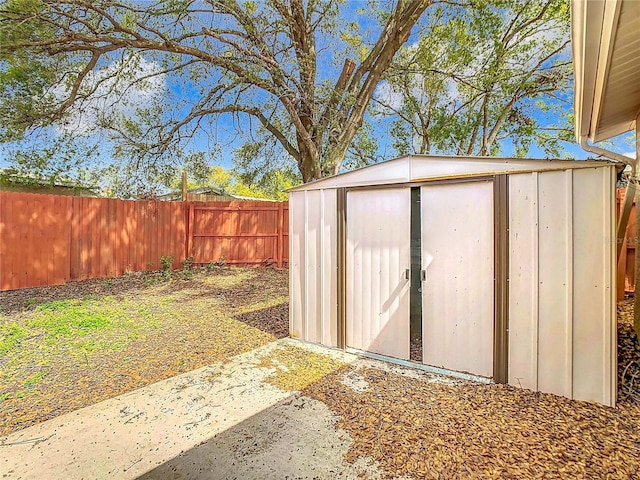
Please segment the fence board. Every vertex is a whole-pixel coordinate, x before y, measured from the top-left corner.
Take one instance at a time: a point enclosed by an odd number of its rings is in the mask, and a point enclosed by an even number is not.
[[[624,299],[625,293],[633,293],[635,290],[635,256],[637,240],[636,235],[636,215],[635,211],[636,207],[635,199],[630,214],[629,223],[626,232],[620,257],[617,268],[617,296],[618,300]],[[626,188],[619,188],[616,195],[617,205],[617,217],[619,218],[622,210]]]
[[[166,255],[174,256],[173,268],[178,268],[190,252],[200,264],[223,259],[230,264],[259,264],[270,263],[281,265],[288,264],[288,204],[260,202],[177,202],[127,201],[112,199],[47,195],[0,191],[0,290],[60,284],[73,280],[117,276],[126,272],[160,268],[160,257]]]

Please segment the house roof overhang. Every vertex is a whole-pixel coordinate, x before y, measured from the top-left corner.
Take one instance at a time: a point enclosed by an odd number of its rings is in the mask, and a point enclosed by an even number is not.
[[[634,129],[636,119],[640,110],[640,0],[571,0],[572,37],[574,68],[574,79],[575,133],[579,144],[587,139],[593,142],[600,142]]]

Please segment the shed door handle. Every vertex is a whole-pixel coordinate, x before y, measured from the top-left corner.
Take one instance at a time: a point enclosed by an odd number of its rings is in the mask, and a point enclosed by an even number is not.
[[[426,269],[422,269],[424,270],[421,270],[421,281],[426,281],[427,279],[427,274]]]
[[[406,280],[410,280],[410,269],[408,268],[406,269],[405,270],[405,278]]]

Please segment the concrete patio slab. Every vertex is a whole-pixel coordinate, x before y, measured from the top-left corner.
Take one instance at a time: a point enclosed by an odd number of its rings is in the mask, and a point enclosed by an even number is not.
[[[376,466],[365,461],[355,465],[345,463],[343,458],[352,440],[346,433],[335,429],[336,418],[323,403],[281,390],[264,381],[273,372],[272,368],[259,367],[260,359],[277,348],[296,346],[351,362],[357,358],[353,355],[288,339],[283,339],[237,357],[225,364],[208,366],[59,417],[0,439],[0,471],[2,478],[19,479],[63,478],[68,479],[117,478],[356,478],[365,471],[370,479],[379,476]]]

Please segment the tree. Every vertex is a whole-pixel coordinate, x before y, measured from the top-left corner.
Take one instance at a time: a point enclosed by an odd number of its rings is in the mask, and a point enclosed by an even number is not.
[[[185,144],[221,114],[254,125],[279,147],[280,154],[293,158],[304,182],[338,173],[347,151],[360,128],[373,93],[399,48],[406,42],[416,21],[433,0],[395,0],[389,11],[379,12],[380,30],[376,36],[352,32],[335,35],[341,27],[341,0],[268,0],[263,2],[230,0],[166,0],[144,3],[113,0],[8,0],[0,9],[1,62],[24,73],[43,58],[46,64],[36,82],[17,82],[3,89],[2,123],[23,103],[27,113],[9,122],[13,139],[39,128],[66,121],[95,107],[95,96],[117,98],[136,85],[153,82],[157,79],[180,79],[143,105],[115,117],[97,118],[97,123],[117,140],[121,153],[144,165],[146,159],[166,155],[172,145]],[[131,80],[126,68],[145,63],[151,66]],[[335,79],[329,73],[341,71]]]
[[[497,155],[510,141],[517,156],[525,156],[534,142],[549,155],[561,155],[560,141],[573,142],[571,119],[566,113],[571,104],[571,59],[568,51],[569,35],[569,7],[567,0],[490,0],[475,3],[462,15],[459,7],[449,5],[436,8],[424,19],[424,33],[418,42],[402,49],[376,95],[377,113],[392,117],[391,133],[395,148],[400,154],[417,153],[441,153],[459,155]],[[555,124],[549,117],[565,119],[563,124]]]
[[[243,175],[231,169],[226,169],[220,166],[207,167],[204,177],[201,172],[187,171],[187,188],[192,189],[204,187],[217,187],[223,191],[225,195],[250,197],[273,200],[286,201],[289,195],[283,191],[300,183],[299,177],[293,172],[286,170],[271,170],[270,175],[261,182],[257,183]],[[182,172],[176,172],[169,186],[178,193],[181,189],[182,181]]]

